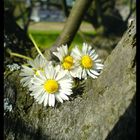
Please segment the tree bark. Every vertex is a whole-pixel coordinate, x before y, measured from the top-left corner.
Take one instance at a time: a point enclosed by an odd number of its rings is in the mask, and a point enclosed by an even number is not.
[[[63,30],[59,37],[57,39],[53,46],[52,45],[51,51],[53,51],[57,48],[55,47],[58,47],[63,44],[67,44],[69,46],[71,43],[80,25],[84,14],[88,8],[92,1],[93,0],[76,0],[75,5],[73,7],[67,20]]]
[[[116,8],[115,5],[116,1],[114,0],[94,0],[92,3],[92,4],[86,14],[85,19],[87,21],[91,23],[96,30],[97,33],[106,36],[112,34],[116,35],[117,36],[122,36],[122,35],[127,28],[127,26],[126,22],[124,22],[122,17],[119,12]]]
[[[65,16],[68,17],[69,13],[68,6],[67,5],[67,1],[66,0],[62,0],[62,6]]]
[[[36,139],[45,140],[65,140],[63,139],[71,140],[111,140],[130,140],[135,139],[135,123],[136,119],[135,112],[135,103],[136,81],[136,65],[135,61],[136,53],[136,24],[135,19],[118,44],[105,61],[104,66],[102,73],[98,79],[94,80],[88,79],[85,84],[85,89],[79,95],[79,91],[75,90],[76,97],[62,104],[58,104],[55,108],[48,107],[44,107],[34,102],[33,98],[29,94],[20,84],[19,81],[20,80],[18,71],[13,72],[12,74],[5,79],[5,97],[10,94],[9,100],[14,96],[13,102],[11,102],[13,109],[11,112],[7,112],[4,118],[4,132],[5,140],[11,139],[24,140],[38,140]]]
[[[31,5],[28,9],[29,9],[28,12],[27,20],[25,24],[24,25],[24,30],[26,34],[28,32],[28,28],[30,23],[30,20],[32,12],[33,4],[33,0],[30,1]]]

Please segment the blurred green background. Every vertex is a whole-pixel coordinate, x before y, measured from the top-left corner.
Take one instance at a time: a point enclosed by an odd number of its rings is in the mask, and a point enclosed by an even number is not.
[[[45,22],[47,23],[43,22],[38,22],[40,23],[36,23],[36,25],[32,25],[32,23],[29,27],[28,33],[32,34],[33,37],[38,46],[39,47],[43,49],[43,48],[47,48],[51,47],[57,38],[60,34],[64,25],[64,23],[59,23],[55,24],[54,22]],[[90,24],[86,22],[83,22],[81,26],[81,30],[79,30],[74,38],[74,39],[70,47],[71,48],[75,45],[79,45],[80,47],[82,43],[85,42],[90,42],[91,40],[90,36],[92,36],[96,35],[96,32]],[[41,29],[42,28],[44,29]]]
[[[69,14],[72,8],[75,3],[75,0],[40,0],[36,1],[32,0],[19,0],[21,1],[15,0],[6,0],[5,3],[5,10],[6,8],[10,9],[13,16],[20,27],[27,33],[33,34],[32,35],[38,47],[42,48],[49,48],[53,45],[57,38],[61,33],[68,17],[67,13]],[[95,38],[97,35],[104,35],[105,38],[109,38],[113,34],[116,36],[122,36],[123,32],[126,30],[127,16],[131,13],[135,6],[135,0],[99,0],[101,1],[96,0],[98,1],[93,1],[91,5],[88,8],[83,18],[82,24],[81,25],[70,47],[71,48],[75,45],[79,45],[80,47],[83,42],[92,43],[98,46],[104,46],[107,43],[103,43],[100,45],[101,39],[97,39],[99,40],[97,42]],[[99,5],[100,6],[96,7],[96,2],[98,3],[99,1]],[[117,33],[119,30],[120,34]],[[125,25],[122,27],[120,26]],[[111,40],[114,41],[114,39]],[[95,43],[98,42],[100,43]]]

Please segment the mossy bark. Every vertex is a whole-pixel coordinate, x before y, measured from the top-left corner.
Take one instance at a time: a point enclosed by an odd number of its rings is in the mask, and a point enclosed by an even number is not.
[[[104,68],[100,77],[96,80],[88,79],[85,84],[85,88],[81,96],[77,91],[77,96],[66,102],[62,104],[57,104],[55,108],[48,107],[44,107],[36,103],[32,97],[30,97],[29,92],[20,85],[20,79],[18,71],[11,73],[11,75],[7,76],[5,80],[5,97],[9,98],[13,106],[13,110],[11,112],[7,112],[4,117],[4,134],[5,140],[10,140],[14,139],[21,140],[75,140],[103,140],[107,139],[116,140],[130,140],[135,139],[135,103],[136,81],[136,70],[135,72],[136,65],[135,61],[136,51],[136,24],[134,19],[134,23],[130,26],[118,44],[115,48],[107,58],[104,64]]]

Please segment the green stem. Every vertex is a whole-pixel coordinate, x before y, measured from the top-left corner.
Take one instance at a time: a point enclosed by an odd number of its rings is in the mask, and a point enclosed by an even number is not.
[[[29,36],[33,43],[36,49],[41,56],[45,59],[44,55],[43,55],[35,42],[31,34],[29,34]]]
[[[10,55],[13,56],[19,57],[24,59],[31,60],[33,60],[31,58],[17,53],[11,52],[10,51]]]

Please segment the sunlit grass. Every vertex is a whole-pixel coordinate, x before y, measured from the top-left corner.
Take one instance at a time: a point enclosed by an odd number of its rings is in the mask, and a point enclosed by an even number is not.
[[[31,33],[35,41],[38,46],[39,47],[43,49],[44,48],[50,48],[54,43],[61,32],[62,31],[43,31],[29,30],[29,33]],[[83,42],[87,41],[86,42],[90,41],[88,40],[90,39],[85,38],[80,35],[80,33],[77,33],[70,47],[71,48],[76,45],[81,46]],[[88,33],[84,33],[85,37],[87,35],[92,35],[95,33],[90,32]]]

